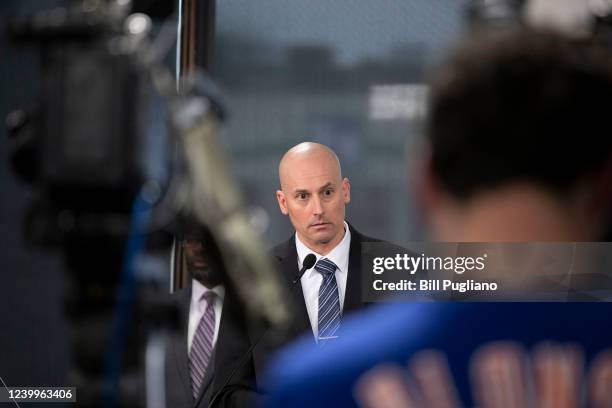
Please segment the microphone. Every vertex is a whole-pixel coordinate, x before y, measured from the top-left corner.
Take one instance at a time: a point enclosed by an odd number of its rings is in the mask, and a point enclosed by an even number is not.
[[[303,265],[296,278],[293,282],[292,282],[294,286],[301,278],[305,272],[313,267],[316,261],[316,257],[315,255],[311,253],[304,258]]]
[[[224,389],[229,383],[238,370],[248,361],[248,358],[267,332],[268,332],[269,327],[267,327],[257,340],[253,342],[247,351],[242,357],[239,364],[232,371],[223,384],[213,396],[208,404],[208,408],[212,408]],[[316,261],[316,256],[311,253],[304,258],[302,266],[296,278],[292,282],[292,289],[295,288],[296,283],[300,280],[304,273],[315,265]]]

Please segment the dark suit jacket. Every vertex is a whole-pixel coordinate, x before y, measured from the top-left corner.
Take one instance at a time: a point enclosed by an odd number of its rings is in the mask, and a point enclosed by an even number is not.
[[[194,401],[191,390],[191,383],[189,369],[187,342],[187,335],[191,294],[191,286],[171,295],[173,301],[179,312],[180,328],[177,332],[171,334],[166,352],[165,374],[166,378],[166,399],[168,407],[177,408],[206,408],[212,397],[220,388],[232,371],[243,353],[245,341],[244,322],[241,316],[240,306],[234,301],[235,297],[226,289],[217,341],[210,363],[213,369],[206,372],[198,398]]]
[[[303,334],[312,332],[301,284],[292,282],[298,275],[297,251],[295,245],[295,236],[293,236],[272,250],[274,260],[290,295],[289,303],[292,307],[293,315],[290,326],[282,331],[272,329],[256,322],[249,325],[248,330],[248,345],[244,343],[245,349],[245,357],[243,366],[232,378],[228,385],[224,387],[215,406],[232,407],[246,407],[265,403],[265,396],[267,388],[263,381],[263,376],[268,362],[272,354],[284,345]],[[361,244],[369,242],[384,242],[363,235],[349,225],[351,236],[351,241],[349,253],[349,265],[343,309],[343,316],[362,308],[366,304],[362,301],[361,280]],[[252,352],[248,353],[249,347],[254,345]],[[313,344],[315,336],[311,336]]]

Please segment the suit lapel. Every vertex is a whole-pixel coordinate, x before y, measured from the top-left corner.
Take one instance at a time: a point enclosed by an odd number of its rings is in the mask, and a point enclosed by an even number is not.
[[[362,264],[361,253],[361,245],[363,241],[363,236],[351,226],[349,225],[351,233],[351,240],[349,254],[349,269],[347,277],[347,281],[343,309],[343,314],[349,313],[361,308],[363,306],[361,289]]]
[[[293,236],[283,244],[276,256],[279,263],[279,268],[283,276],[286,280],[288,290],[292,295],[293,304],[296,318],[292,326],[293,334],[297,336],[305,332],[312,331],[302,288],[300,282],[293,284],[293,280],[297,277],[299,271],[298,268],[297,251],[295,245],[295,237]]]
[[[176,341],[173,342],[173,349],[174,357],[179,375],[180,381],[183,386],[185,394],[191,397],[191,382],[189,370],[187,339],[189,319],[189,311],[191,296],[191,286],[178,294],[178,303],[179,313],[182,325],[184,325],[181,329],[181,334]]]

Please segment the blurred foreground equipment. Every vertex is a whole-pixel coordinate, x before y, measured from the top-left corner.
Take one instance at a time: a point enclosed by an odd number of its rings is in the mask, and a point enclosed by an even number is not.
[[[176,39],[176,26],[172,15],[151,42],[153,25],[150,16],[135,11],[147,11],[158,17],[169,17],[171,1],[75,1],[68,7],[13,20],[8,32],[17,44],[35,44],[40,49],[42,85],[40,99],[33,109],[13,111],[8,117],[11,161],[16,172],[37,191],[26,219],[26,237],[32,244],[61,250],[67,267],[66,312],[74,328],[73,369],[66,383],[77,387],[79,405],[163,406],[163,354],[166,332],[178,328],[177,312],[164,302],[169,288],[170,250],[175,215],[188,208],[212,232],[219,251],[228,286],[236,290],[249,311],[276,325],[287,319],[280,286],[275,280],[263,241],[252,229],[240,194],[228,171],[217,137],[222,123],[222,109],[208,82],[197,72],[177,90],[176,83],[160,61]]]

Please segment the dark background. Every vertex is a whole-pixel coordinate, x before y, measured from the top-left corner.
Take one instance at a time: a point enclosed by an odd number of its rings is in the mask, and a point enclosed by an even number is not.
[[[2,27],[0,34],[0,115],[2,122],[0,129],[0,177],[2,196],[0,204],[0,225],[2,229],[0,295],[0,375],[8,385],[30,386],[47,385],[64,385],[62,379],[67,372],[69,365],[68,329],[62,311],[62,292],[64,285],[64,277],[61,260],[57,254],[26,246],[23,237],[22,220],[32,195],[31,188],[16,178],[9,167],[6,129],[4,125],[6,114],[13,109],[32,106],[36,99],[39,81],[38,57],[34,49],[24,50],[9,46],[4,28],[9,14],[26,15],[35,10],[62,4],[56,0],[5,0],[0,5],[0,23]]]

